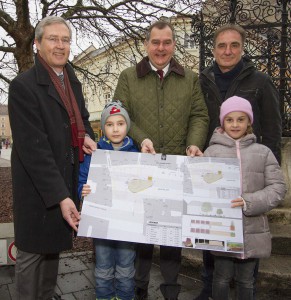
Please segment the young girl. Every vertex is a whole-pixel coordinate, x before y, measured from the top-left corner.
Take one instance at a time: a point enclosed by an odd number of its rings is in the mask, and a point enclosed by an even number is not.
[[[240,161],[241,171],[241,196],[231,201],[231,207],[241,206],[243,213],[244,247],[244,253],[242,258],[236,258],[228,256],[220,256],[222,253],[215,253],[215,266],[213,282],[213,300],[224,300],[228,299],[229,291],[229,283],[234,278],[236,286],[236,299],[247,300],[253,300],[254,269],[258,258],[269,257],[271,253],[271,235],[269,229],[267,217],[265,213],[278,205],[285,195],[286,189],[281,169],[276,159],[269,148],[263,145],[256,143],[256,137],[252,132],[253,114],[250,102],[245,99],[234,96],[225,101],[221,106],[220,115],[220,119],[221,127],[215,129],[214,133],[210,141],[210,145],[204,153],[204,156],[213,157],[238,157]]]
[[[135,270],[134,266],[135,254],[135,244],[129,242],[108,240],[95,238],[93,240],[95,251],[95,263],[96,299],[109,300],[132,300],[134,297],[134,291],[135,287],[134,278]],[[103,110],[101,116],[101,127],[104,134],[96,145],[98,149],[134,152],[138,151],[131,138],[127,136],[130,126],[130,120],[127,112],[119,101],[108,103]],[[86,155],[82,164],[80,165],[78,189],[79,197],[85,196],[90,193],[90,186],[86,184],[88,175],[91,158],[91,155]]]

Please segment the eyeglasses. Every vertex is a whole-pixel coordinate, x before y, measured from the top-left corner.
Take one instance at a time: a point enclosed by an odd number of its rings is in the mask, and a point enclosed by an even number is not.
[[[49,41],[51,43],[55,45],[60,44],[60,41],[63,45],[67,46],[70,45],[71,41],[70,38],[60,38],[52,36],[47,37],[45,39]]]

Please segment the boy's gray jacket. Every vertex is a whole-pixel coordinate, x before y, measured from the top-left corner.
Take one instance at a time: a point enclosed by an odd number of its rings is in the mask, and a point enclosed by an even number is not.
[[[139,144],[146,138],[151,139],[157,153],[184,155],[186,147],[190,145],[197,145],[201,150],[204,146],[208,130],[208,114],[207,109],[200,86],[198,76],[194,72],[184,68],[173,59],[171,60],[168,72],[161,83],[156,72],[152,70],[148,58],[144,58],[134,67],[128,68],[122,72],[119,78],[114,98],[121,100],[124,104],[131,119],[131,128],[128,134]]]
[[[228,158],[240,156],[242,185],[242,196],[246,203],[246,209],[243,213],[244,245],[245,245],[244,254],[244,258],[256,258],[269,257],[271,253],[271,236],[266,213],[278,205],[284,198],[286,191],[286,187],[281,169],[275,157],[270,149],[263,145],[256,143],[256,138],[254,134],[248,134],[239,141],[234,140],[223,134],[221,128],[217,128],[214,133],[210,141],[210,145],[204,153],[204,156],[211,157],[221,157]]]

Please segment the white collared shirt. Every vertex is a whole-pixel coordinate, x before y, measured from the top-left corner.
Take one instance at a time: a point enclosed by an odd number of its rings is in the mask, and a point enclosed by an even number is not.
[[[164,74],[165,77],[165,73],[166,75],[169,69],[169,65],[171,64],[169,64],[162,69]],[[159,70],[154,66],[153,65],[149,60],[149,64],[150,63],[152,69],[155,71]]]

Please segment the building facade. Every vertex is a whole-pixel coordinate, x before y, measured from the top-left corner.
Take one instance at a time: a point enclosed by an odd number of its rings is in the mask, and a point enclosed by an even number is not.
[[[11,130],[8,113],[8,106],[6,105],[0,104],[0,140],[4,145],[7,141],[8,142],[10,146],[12,139]]]

